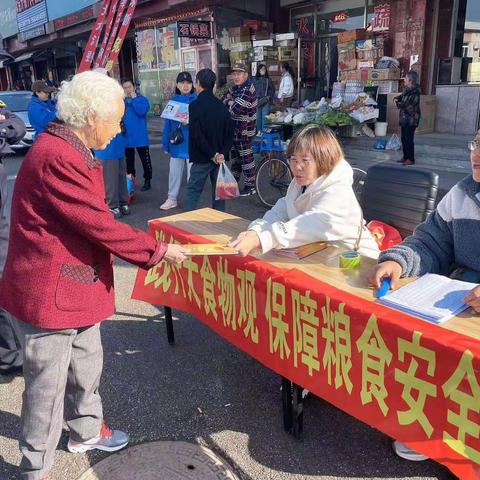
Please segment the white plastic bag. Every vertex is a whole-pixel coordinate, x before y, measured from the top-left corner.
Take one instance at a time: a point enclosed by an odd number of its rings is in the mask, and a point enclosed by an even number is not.
[[[223,162],[219,168],[216,185],[215,196],[215,200],[226,200],[233,199],[239,197],[239,191],[238,184],[236,180],[228,167]]]
[[[400,150],[401,148],[401,142],[399,136],[396,134],[392,134],[390,138],[387,143],[386,148],[388,150]]]

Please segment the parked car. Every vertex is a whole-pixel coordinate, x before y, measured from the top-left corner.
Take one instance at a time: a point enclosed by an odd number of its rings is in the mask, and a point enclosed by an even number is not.
[[[32,96],[32,92],[28,91],[0,91],[0,100],[5,104],[7,109],[14,113],[23,120],[26,126],[26,133],[23,139],[16,144],[11,146],[14,149],[20,149],[29,148],[33,143],[34,136],[35,132],[30,123],[28,117],[28,105]]]

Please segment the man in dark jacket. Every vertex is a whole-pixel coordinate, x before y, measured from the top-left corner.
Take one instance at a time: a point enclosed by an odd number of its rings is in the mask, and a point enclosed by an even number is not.
[[[242,171],[244,176],[244,186],[240,193],[241,196],[247,196],[255,193],[254,183],[255,181],[255,164],[252,146],[253,139],[256,133],[257,97],[255,87],[248,73],[246,65],[238,61],[232,68],[232,77],[235,84],[229,91],[225,97],[224,104],[228,106],[234,125],[234,139],[232,153],[231,151],[232,165],[231,170],[237,181],[241,178]]]
[[[1,278],[6,258],[8,246],[9,226],[9,216],[6,211],[7,195],[7,174],[2,162],[2,158],[5,154],[13,152],[9,146],[18,142],[25,135],[25,126],[22,120],[2,106],[0,106],[0,278]],[[11,315],[0,307],[0,383],[4,383],[10,381],[14,375],[21,372],[22,368],[22,357],[20,343],[13,328],[12,319]]]
[[[197,208],[198,201],[205,185],[206,179],[210,177],[212,188],[212,205],[214,209],[225,211],[225,202],[221,200],[215,200],[215,189],[219,166],[229,154],[233,140],[233,124],[228,111],[221,101],[214,96],[213,91],[216,80],[216,74],[208,68],[199,71],[196,77],[196,90],[199,98],[189,105],[189,123],[190,127],[189,146],[190,161],[192,165],[187,190],[186,210],[193,210]]]

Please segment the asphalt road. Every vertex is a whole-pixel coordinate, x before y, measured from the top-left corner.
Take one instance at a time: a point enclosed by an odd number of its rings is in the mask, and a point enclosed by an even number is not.
[[[280,385],[278,376],[229,344],[191,316],[176,312],[175,322],[176,344],[173,348],[167,344],[162,311],[153,306],[129,299],[137,269],[117,259],[115,269],[117,314],[102,325],[105,359],[101,390],[104,402],[105,417],[111,426],[129,431],[133,444],[157,440],[181,440],[205,444],[229,461],[241,479],[263,480],[338,479],[432,479],[445,480],[455,478],[441,466],[431,461],[415,463],[402,460],[393,453],[390,439],[379,432],[359,422],[318,398],[308,397],[305,404],[305,429],[303,441],[298,441],[285,434],[282,428]],[[16,377],[12,383],[0,386],[0,480],[16,479],[16,467],[20,460],[17,443],[23,379]],[[145,230],[147,220],[163,215],[157,207],[165,200],[168,174],[168,161],[157,146],[153,148],[154,175],[153,190],[138,195],[127,222]],[[63,433],[50,480],[73,480],[93,464],[104,458],[104,454],[73,455],[66,452],[67,433]],[[253,196],[229,202],[228,212],[254,219],[265,211]],[[18,168],[21,158],[7,159],[7,167],[13,175]],[[209,206],[209,196],[207,192],[202,199],[202,206]]]

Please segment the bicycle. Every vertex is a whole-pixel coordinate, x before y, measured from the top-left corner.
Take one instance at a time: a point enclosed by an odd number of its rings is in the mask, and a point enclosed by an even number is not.
[[[270,152],[265,154],[263,159],[257,170],[255,180],[255,185],[257,196],[261,203],[267,207],[272,207],[278,200],[286,195],[289,185],[293,179],[293,175],[284,153],[280,152]],[[363,188],[367,174],[365,171],[356,167],[352,167],[353,173],[353,182],[352,187],[358,201],[360,202]]]

